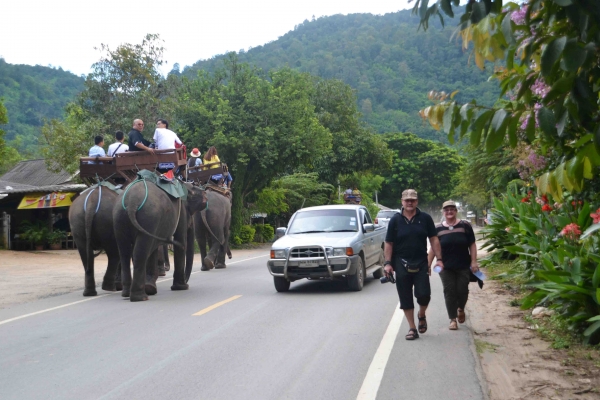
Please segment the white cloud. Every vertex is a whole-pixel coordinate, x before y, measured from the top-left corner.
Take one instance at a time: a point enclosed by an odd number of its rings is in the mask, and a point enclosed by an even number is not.
[[[218,54],[258,46],[277,39],[306,19],[337,14],[362,13],[383,14],[410,7],[406,0],[336,1],[306,0],[297,4],[268,0],[243,1],[239,0],[227,0],[212,2],[200,1],[108,0],[98,3],[78,0],[21,0],[2,5],[3,17],[0,26],[0,56],[11,64],[52,65],[79,74],[87,74],[92,64],[98,60],[99,52],[93,49],[103,43],[113,48],[123,43],[139,43],[147,33],[158,33],[165,42],[166,51],[164,59],[168,61],[167,72],[176,61],[182,67]]]

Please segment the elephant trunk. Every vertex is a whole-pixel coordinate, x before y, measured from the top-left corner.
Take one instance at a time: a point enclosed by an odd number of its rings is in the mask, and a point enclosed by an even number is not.
[[[159,237],[149,232],[141,226],[137,220],[136,215],[137,211],[137,207],[133,207],[132,205],[129,205],[126,210],[130,221],[135,228],[141,233],[157,240],[164,243],[172,244],[182,249],[186,249],[183,245],[177,241]]]

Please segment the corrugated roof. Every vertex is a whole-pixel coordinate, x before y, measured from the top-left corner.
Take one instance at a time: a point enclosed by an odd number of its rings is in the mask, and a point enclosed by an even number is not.
[[[21,161],[7,173],[0,177],[0,181],[7,181],[22,185],[28,185],[37,187],[63,184],[72,182],[72,178],[70,174],[64,171],[59,173],[55,173],[48,171],[44,159]],[[4,188],[0,186],[0,190],[4,190]]]
[[[36,187],[32,186],[29,186],[18,188],[10,184],[10,181],[8,186],[13,187],[13,189],[8,189],[0,184],[0,194],[14,194],[33,193],[40,192],[44,193],[57,192],[80,192],[87,188],[87,186],[83,184],[52,185],[40,186]]]
[[[0,192],[4,192],[8,190],[17,190],[30,188],[34,188],[34,186],[12,182],[4,180],[0,180]],[[8,188],[13,188],[11,189],[6,189]]]

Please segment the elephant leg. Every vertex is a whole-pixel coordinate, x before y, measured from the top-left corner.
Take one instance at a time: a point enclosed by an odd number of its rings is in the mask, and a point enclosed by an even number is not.
[[[130,301],[135,302],[148,300],[148,297],[145,291],[146,277],[146,268],[150,251],[151,253],[150,240],[142,237],[138,236],[133,249],[133,278],[131,282],[131,286]]]
[[[116,291],[115,280],[115,276],[118,266],[120,262],[120,258],[118,249],[114,248],[106,251],[108,259],[108,263],[105,275],[104,276],[102,285],[102,289],[106,291]]]
[[[121,272],[122,292],[122,297],[130,297],[131,287],[132,282],[131,267],[131,262],[133,250],[133,245],[128,242],[123,242],[118,238],[116,239],[119,240],[119,248]]]
[[[174,235],[175,240],[183,244],[183,248],[175,245],[174,252],[174,261],[173,284],[170,290],[186,290],[190,288],[186,281],[185,275],[187,247],[189,246],[193,246],[193,242],[188,244],[188,216],[186,212],[181,213],[179,222]]]
[[[160,268],[157,264],[158,254],[163,250],[159,247],[149,257],[146,265],[145,292],[148,295],[155,295],[157,292],[157,286],[156,282],[160,273]]]
[[[220,245],[214,238],[210,237],[207,239],[210,241],[209,246],[209,250],[207,255],[204,259],[203,261],[206,266],[210,269],[214,268]]]
[[[97,294],[94,273],[94,257],[89,257],[90,261],[88,266],[88,261],[86,245],[86,241],[79,238],[75,238],[76,245],[81,259],[84,267],[84,271],[85,275],[84,280],[84,289],[83,296],[96,296]],[[91,251],[93,249],[88,249]]]
[[[188,282],[192,272],[193,267],[194,255],[195,251],[194,246],[195,242],[194,233],[195,229],[192,223],[187,230],[187,243],[186,252],[185,275],[185,282]]]
[[[225,258],[226,248],[225,246],[219,246],[218,255],[217,253],[215,269],[222,269],[226,268]]]
[[[158,249],[157,257],[158,271],[158,275],[161,276],[166,276],[165,262],[164,253],[163,248],[164,250],[165,245],[161,245]]]
[[[204,260],[206,259],[207,255],[207,243],[209,240],[207,237],[206,227],[200,227],[200,232],[198,236],[198,242],[200,249],[202,264],[201,270],[203,271],[207,271],[211,269],[215,265],[211,266],[205,264]]]
[[[170,266],[169,253],[168,251],[169,249],[167,244],[166,244],[162,246],[163,250],[164,265],[165,271],[169,271],[170,270]],[[192,242],[190,243],[193,243],[193,238],[192,236]]]
[[[121,291],[123,289],[122,278],[122,274],[121,265],[120,258],[117,267],[117,269],[115,273],[115,288],[117,291]]]

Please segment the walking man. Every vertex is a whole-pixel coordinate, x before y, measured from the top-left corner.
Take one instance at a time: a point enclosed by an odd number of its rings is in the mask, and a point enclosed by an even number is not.
[[[413,340],[419,338],[419,334],[427,332],[426,310],[431,298],[431,291],[429,277],[431,273],[427,260],[427,239],[430,243],[437,260],[437,265],[443,266],[440,244],[432,217],[418,208],[418,195],[414,189],[408,189],[402,192],[402,210],[390,219],[384,246],[384,271],[387,276],[391,275],[395,272],[400,305],[410,326],[410,330],[406,336],[406,340]],[[417,331],[414,318],[413,286],[419,309],[418,316],[419,322]]]

